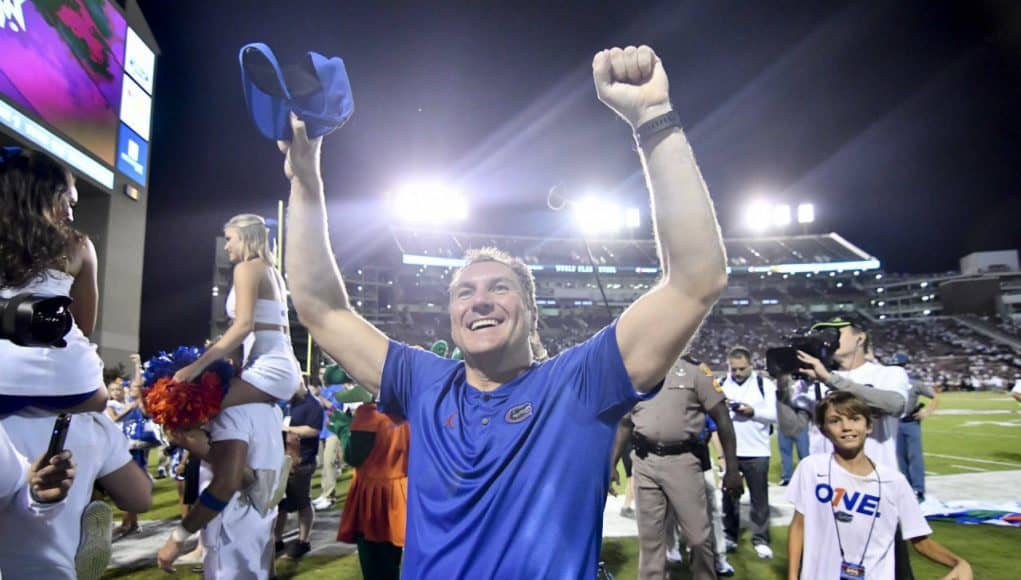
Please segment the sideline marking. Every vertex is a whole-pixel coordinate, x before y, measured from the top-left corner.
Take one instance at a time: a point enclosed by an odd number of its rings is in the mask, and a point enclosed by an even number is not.
[[[961,469],[977,472],[984,472],[985,470],[978,468],[972,467],[956,464],[951,464],[951,467],[955,467]]]
[[[1017,463],[1005,462],[984,459],[980,459],[958,456],[925,452],[924,455],[934,457],[952,459],[962,461],[984,463],[1014,467],[1021,467],[1021,464]]]

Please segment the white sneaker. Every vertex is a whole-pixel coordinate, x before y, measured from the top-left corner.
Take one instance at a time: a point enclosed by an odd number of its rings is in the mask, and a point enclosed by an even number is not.
[[[683,557],[676,545],[668,549],[666,555],[667,560],[672,563],[677,564],[683,563]]]
[[[760,559],[773,559],[773,552],[771,548],[767,545],[763,544],[758,544],[754,546],[754,549]]]
[[[316,511],[322,511],[327,509],[332,506],[333,501],[328,498],[321,496],[312,501],[312,505]]]
[[[102,501],[93,501],[87,505],[82,514],[81,523],[81,535],[80,542],[75,555],[75,565],[77,577],[82,580],[98,580],[102,575],[110,561],[112,549],[112,511],[109,505]]]
[[[720,555],[716,563],[716,571],[719,576],[728,577],[735,575],[735,570],[729,562],[724,555]]]

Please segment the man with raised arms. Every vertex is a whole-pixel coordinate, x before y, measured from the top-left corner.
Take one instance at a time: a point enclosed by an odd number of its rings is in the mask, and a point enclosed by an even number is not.
[[[446,359],[389,339],[353,311],[329,244],[320,160],[321,141],[308,139],[303,123],[292,117],[293,141],[278,144],[285,155],[285,172],[291,183],[286,264],[294,302],[300,318],[315,340],[362,385],[378,394],[382,408],[408,418],[411,426],[407,530],[403,574],[406,578],[581,578],[595,575],[600,547],[602,515],[609,480],[608,458],[618,420],[637,402],[653,395],[727,283],[724,250],[710,197],[669,97],[667,75],[652,48],[631,46],[601,51],[592,60],[597,97],[630,124],[634,131],[651,198],[657,245],[663,275],[658,284],[587,341],[546,361],[538,338],[534,280],[524,263],[492,248],[470,252],[450,286],[449,312],[453,342],[463,352],[464,361]]]

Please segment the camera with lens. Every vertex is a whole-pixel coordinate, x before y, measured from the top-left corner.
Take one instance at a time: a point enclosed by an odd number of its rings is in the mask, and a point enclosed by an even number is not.
[[[784,374],[790,374],[803,379],[801,369],[811,367],[798,359],[797,352],[802,351],[818,359],[828,368],[834,368],[833,356],[839,346],[840,332],[838,328],[827,327],[813,330],[803,334],[796,334],[789,337],[785,346],[770,348],[766,350],[767,373],[774,378]]]
[[[24,293],[8,298],[0,298],[0,340],[7,340],[21,347],[52,347],[61,348],[67,346],[64,338],[73,325],[73,317],[69,309],[72,300],[65,296],[45,296],[36,294]]]

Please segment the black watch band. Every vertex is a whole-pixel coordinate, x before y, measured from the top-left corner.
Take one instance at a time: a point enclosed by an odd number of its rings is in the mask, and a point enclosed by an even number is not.
[[[672,110],[644,123],[635,130],[634,134],[637,144],[640,146],[652,136],[663,131],[676,127],[681,129],[681,124],[679,115],[676,111]]]

